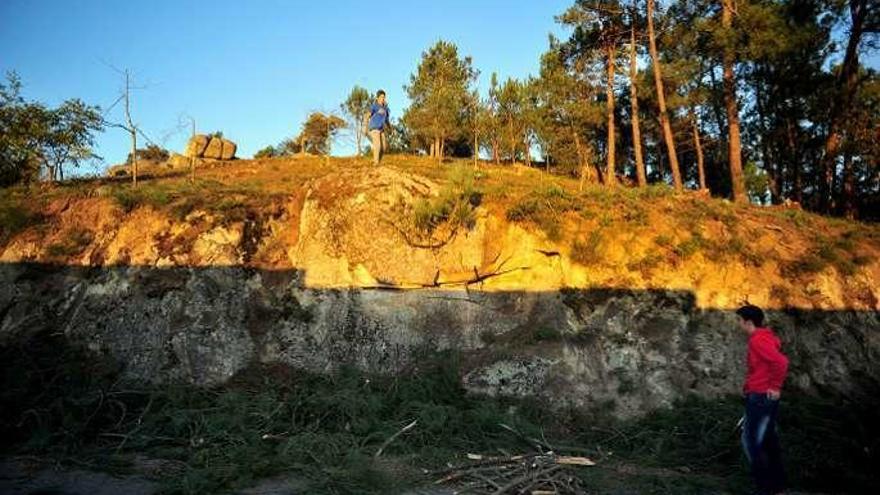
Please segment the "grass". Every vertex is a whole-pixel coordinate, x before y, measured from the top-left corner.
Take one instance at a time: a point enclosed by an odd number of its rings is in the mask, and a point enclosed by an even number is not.
[[[787,277],[796,279],[822,272],[831,266],[844,276],[852,276],[862,267],[870,263],[871,258],[856,253],[856,243],[853,237],[853,232],[847,232],[837,237],[832,237],[820,235],[813,240],[813,245],[800,258],[790,261],[782,266],[782,273]]]
[[[0,244],[4,243],[14,235],[40,220],[40,216],[31,209],[28,205],[29,196],[24,189],[17,188],[0,189]]]
[[[575,239],[572,245],[570,257],[573,262],[586,266],[598,264],[603,260],[599,250],[602,240],[602,230],[595,230],[590,232],[586,239]]]
[[[407,487],[431,482],[418,471],[460,461],[464,453],[523,452],[531,448],[498,424],[503,422],[532,437],[544,439],[560,453],[587,455],[600,462],[598,467],[577,472],[596,493],[612,493],[626,487],[638,493],[703,493],[707,490],[746,490],[748,482],[733,425],[742,412],[739,398],[713,400],[690,397],[638,420],[618,421],[609,410],[558,410],[536,400],[519,401],[471,396],[460,385],[457,355],[449,353],[423,357],[418,368],[392,377],[368,375],[347,367],[326,376],[279,368],[256,368],[240,374],[225,387],[198,389],[179,386],[137,387],[117,380],[115,363],[90,358],[65,343],[62,336],[45,333],[15,345],[0,347],[3,366],[0,394],[2,453],[34,455],[125,471],[130,454],[174,461],[180,470],[163,478],[163,493],[209,493],[245,487],[259,479],[285,473],[306,481],[312,493],[344,494],[395,493]],[[880,482],[874,467],[880,442],[880,428],[872,419],[874,403],[844,403],[788,392],[781,414],[782,435],[793,488],[862,494]],[[373,456],[389,437],[415,419],[419,424],[385,448],[385,462]],[[537,329],[534,336],[551,340],[559,338],[554,332]]]
[[[83,228],[75,228],[64,233],[64,237],[60,240],[47,246],[46,251],[49,256],[54,257],[66,257],[78,255],[91,243],[94,237],[92,232]]]
[[[509,207],[506,212],[506,218],[510,221],[514,222],[531,223],[539,228],[552,240],[558,240],[562,237],[563,223],[563,214],[570,212],[576,212],[581,210],[582,206],[574,195],[557,185],[550,185],[534,189],[523,196]]]
[[[417,201],[413,209],[413,223],[418,230],[426,233],[430,233],[440,226],[445,224],[453,228],[460,227],[471,228],[475,221],[475,208],[481,204],[483,194],[476,184],[477,178],[473,168],[462,165],[450,167],[447,177],[448,181],[440,191],[437,197],[427,198]]]

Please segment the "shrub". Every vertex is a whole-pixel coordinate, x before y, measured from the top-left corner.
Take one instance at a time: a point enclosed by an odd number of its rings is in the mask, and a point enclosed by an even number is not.
[[[557,185],[552,185],[534,190],[522,197],[507,210],[506,217],[511,222],[527,222],[537,226],[552,240],[557,240],[561,237],[562,227],[562,215],[568,212],[581,211],[581,206],[577,198]]]
[[[585,266],[597,264],[602,261],[598,249],[602,239],[602,234],[600,230],[593,230],[585,240],[576,239],[572,245],[571,254],[571,260]]]
[[[413,212],[413,220],[417,229],[429,233],[444,223],[454,228],[461,227],[471,228],[475,220],[475,210],[482,202],[482,192],[476,187],[473,170],[465,166],[458,166],[451,169],[449,173],[449,183],[443,187],[437,197],[422,199],[415,204]]]
[[[78,228],[67,231],[62,240],[49,245],[46,249],[48,255],[54,257],[66,257],[78,255],[91,243],[94,237],[92,233],[85,229]]]
[[[141,186],[138,188],[123,186],[116,189],[112,192],[112,197],[121,208],[127,213],[132,211],[141,206],[149,205],[155,207],[159,207],[169,204],[173,199],[170,193],[164,188],[152,186]]]
[[[260,150],[255,153],[254,157],[255,159],[270,158],[277,156],[277,153],[274,146],[269,145]]]
[[[0,243],[4,242],[16,234],[39,220],[40,216],[23,204],[17,196],[13,196],[12,192],[0,190]]]

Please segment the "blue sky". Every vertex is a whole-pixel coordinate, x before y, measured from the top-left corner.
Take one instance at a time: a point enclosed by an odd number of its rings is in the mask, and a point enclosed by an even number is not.
[[[546,49],[548,33],[559,30],[552,18],[570,5],[570,0],[550,0],[515,2],[495,0],[429,1],[322,1],[240,0],[127,2],[96,0],[0,0],[0,71],[16,70],[23,80],[25,97],[53,104],[74,96],[106,108],[117,98],[123,81],[110,66],[131,69],[141,89],[133,94],[133,115],[148,136],[176,151],[182,149],[189,130],[164,137],[177,128],[181,115],[193,115],[199,131],[221,130],[239,144],[239,156],[249,157],[258,149],[295,134],[309,111],[336,109],[355,83],[372,90],[386,89],[393,117],[398,117],[406,103],[403,87],[418,63],[421,52],[440,38],[455,42],[463,54],[471,55],[484,83],[492,72],[518,77],[537,72],[539,56]],[[124,160],[130,144],[122,130],[110,129],[98,137],[97,151],[109,165]],[[338,155],[349,152],[353,146],[341,141],[334,150]],[[110,113],[110,119],[121,119],[120,105]]]
[[[335,0],[301,2],[277,0],[159,0],[126,2],[105,0],[0,0],[0,71],[16,70],[23,80],[25,97],[54,105],[73,96],[106,108],[117,98],[123,81],[112,67],[131,69],[140,88],[133,95],[133,116],[148,136],[170,149],[181,151],[189,131],[180,128],[181,116],[195,116],[199,132],[221,131],[239,144],[239,156],[248,157],[261,148],[295,134],[310,110],[335,110],[355,83],[372,90],[386,89],[393,117],[399,117],[407,102],[402,88],[418,63],[422,51],[441,38],[457,43],[462,54],[472,55],[483,88],[494,70],[503,78],[537,73],[540,54],[546,49],[549,32],[562,33],[552,18],[571,4],[571,0],[510,1],[494,0],[421,0],[376,2]],[[97,151],[109,165],[124,160],[130,146],[125,132],[111,128],[98,137]],[[334,150],[336,154],[350,153],[353,145],[341,140]],[[110,120],[121,120],[121,105],[108,114]],[[879,66],[876,52],[867,63],[875,67]]]

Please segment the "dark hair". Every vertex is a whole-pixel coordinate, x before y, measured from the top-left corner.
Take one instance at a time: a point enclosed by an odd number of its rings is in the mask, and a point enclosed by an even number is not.
[[[746,305],[739,308],[735,313],[743,319],[743,320],[750,321],[757,327],[763,326],[765,316],[763,311],[759,307],[752,305]]]
[[[377,92],[376,96],[378,99],[378,97],[386,95],[385,91],[381,89]]]

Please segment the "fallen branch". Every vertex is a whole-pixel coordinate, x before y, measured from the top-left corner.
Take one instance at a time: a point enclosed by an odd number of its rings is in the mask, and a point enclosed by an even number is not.
[[[386,440],[374,454],[374,458],[378,458],[382,453],[384,449],[388,446],[398,437],[402,434],[411,429],[417,425],[417,420],[414,420],[409,424],[404,427],[398,431]]]

